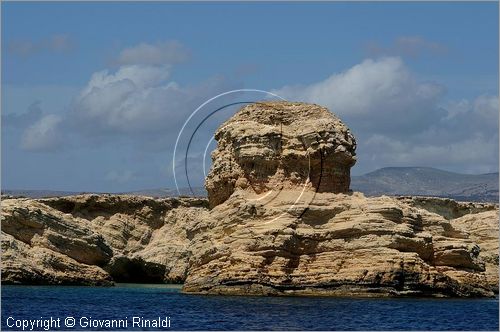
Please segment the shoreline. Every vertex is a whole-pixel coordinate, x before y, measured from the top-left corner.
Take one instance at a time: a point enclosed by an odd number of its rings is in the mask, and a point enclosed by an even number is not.
[[[224,235],[226,227],[242,227],[241,232],[262,228],[264,235],[254,234],[244,240],[249,243],[256,241],[269,232],[275,232],[279,238],[284,230],[292,234],[297,231],[261,227],[258,222],[248,221],[234,223],[231,219],[237,215],[221,215],[221,231],[211,226],[199,226],[206,222],[213,223],[212,214],[221,209],[207,210],[205,199],[189,198],[154,199],[140,196],[108,195],[81,195],[77,196],[43,199],[2,199],[2,271],[3,285],[25,284],[30,286],[45,285],[110,287],[128,280],[133,284],[149,283],[158,285],[175,284],[180,288],[187,283],[187,293],[219,295],[304,296],[321,296],[361,298],[408,297],[414,298],[495,296],[498,292],[498,286],[490,293],[466,290],[454,294],[452,279],[445,279],[442,286],[399,285],[398,278],[380,284],[351,280],[331,282],[321,280],[324,268],[314,274],[308,273],[310,280],[292,284],[267,283],[268,287],[260,288],[258,278],[243,282],[248,285],[240,289],[223,280],[206,279],[207,288],[201,284],[193,286],[190,275],[200,273],[189,265],[197,261],[188,250],[211,250],[209,244],[202,244],[207,234],[221,232],[223,241],[229,241],[232,235]],[[411,209],[430,218],[432,227],[443,225],[465,225],[467,232],[473,223],[478,223],[476,227],[496,227],[491,222],[494,215],[498,216],[498,204],[464,203],[442,198],[402,197],[365,198],[357,192],[350,195],[316,194],[317,201],[328,199],[317,207],[313,204],[309,210],[314,213],[314,220],[320,217],[338,214],[328,211],[335,211],[337,202],[344,204],[366,204],[366,210],[379,206],[371,216],[387,223],[387,228],[381,236],[399,241],[403,235],[394,234],[402,221],[392,222],[402,217],[403,209]],[[393,273],[394,277],[406,275],[408,282],[419,277],[421,272],[412,272],[413,266],[409,265]],[[250,258],[279,254],[280,250],[288,250],[285,244],[275,251],[260,251],[245,253]],[[65,268],[48,269],[35,258],[41,255]],[[480,260],[476,261],[462,260],[444,264],[474,264],[467,268],[484,269]],[[358,225],[350,225],[339,234],[340,239],[360,231]],[[457,250],[476,250],[468,241],[455,239]],[[245,211],[246,198],[238,192],[233,201]],[[259,267],[241,267],[236,269],[246,270],[248,274],[261,273]],[[404,253],[381,246],[396,259]],[[130,239],[122,238],[121,229],[131,228]],[[275,260],[280,264],[279,269],[286,271],[288,263],[281,265],[282,256],[276,256]],[[423,245],[409,236],[407,246]],[[371,255],[372,249],[360,251],[358,258]],[[425,246],[417,250],[418,255],[427,255]],[[487,262],[490,273],[498,267]],[[122,255],[120,247],[128,250],[129,254]],[[300,258],[315,257],[305,252]],[[343,223],[335,222],[331,227],[337,227]],[[373,227],[371,221],[362,227]],[[304,245],[316,251],[307,241]],[[474,235],[476,240],[483,241],[481,237]],[[491,263],[490,256],[483,256]],[[390,272],[390,266],[382,268]],[[227,268],[217,268],[223,272]],[[319,286],[317,280],[325,285]],[[237,237],[233,241],[242,241]]]
[[[249,294],[245,295],[240,294],[228,295],[229,294],[220,295],[197,293],[189,293],[183,292],[180,284],[153,284],[131,283],[117,283],[113,286],[107,287],[97,286],[75,285],[39,285],[15,284],[1,285],[0,289],[3,287],[52,289],[52,288],[73,289],[77,290],[82,289],[100,289],[104,290],[127,289],[171,290],[177,294],[202,298],[216,298],[220,297],[233,298],[251,298],[258,299],[262,298],[283,299],[316,299],[349,300],[376,300],[374,301],[386,300],[390,301],[395,300],[405,300],[428,301],[432,300],[441,301],[486,301],[490,300],[500,302],[500,294],[496,294],[492,297],[447,297],[425,296],[360,296],[338,295],[337,296],[312,294],[304,295],[291,294],[285,295],[272,295],[268,296],[254,295]]]

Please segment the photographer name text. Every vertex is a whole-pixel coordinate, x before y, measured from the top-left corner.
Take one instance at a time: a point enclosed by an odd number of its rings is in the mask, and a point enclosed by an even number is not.
[[[157,317],[152,319],[136,316],[126,317],[119,319],[98,319],[84,316],[80,317],[70,317],[59,318],[51,317],[46,318],[42,317],[38,319],[17,319],[14,317],[8,317],[6,320],[6,325],[11,329],[26,331],[36,331],[41,330],[50,331],[48,330],[75,328],[79,329],[82,328],[112,328],[117,329],[138,328],[146,328],[169,329],[171,324],[170,317]]]

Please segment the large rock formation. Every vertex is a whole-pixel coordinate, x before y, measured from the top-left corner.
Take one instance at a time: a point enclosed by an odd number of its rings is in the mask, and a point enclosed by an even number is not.
[[[27,199],[19,199],[15,200],[5,199],[2,203],[2,282],[13,283],[19,282],[34,284],[78,284],[101,285],[112,284],[112,279],[98,266],[107,263],[112,255],[112,251],[101,236],[95,233],[85,225],[69,218],[63,213],[59,211],[53,211],[46,213],[48,207],[43,204]]]
[[[473,236],[461,227],[455,227],[452,221],[426,210],[415,208],[390,197],[368,198],[358,193],[353,194],[305,193],[297,204],[295,192],[282,192],[279,198],[265,205],[254,202],[244,191],[233,194],[226,202],[211,210],[210,237],[199,233],[192,243],[194,253],[184,290],[191,293],[297,295],[385,296],[390,295],[477,296],[491,295],[499,283],[493,276],[498,274],[498,264],[491,258],[492,265],[486,265],[479,245],[498,235],[498,210],[488,212],[488,224],[491,228],[485,234],[477,233]],[[482,212],[477,215],[467,215],[471,224],[484,222]]]
[[[390,197],[371,198],[349,193],[349,171],[355,160],[355,142],[347,127],[326,109],[319,106],[299,103],[275,102],[254,104],[245,107],[219,128],[216,134],[218,145],[213,155],[213,166],[205,182],[212,208],[209,221],[210,237],[200,234],[192,240],[193,256],[183,291],[194,293],[231,294],[365,295],[404,295],[479,296],[490,294],[498,282],[491,276],[497,272],[492,265],[486,275],[480,248],[463,228],[455,228],[449,220],[484,210],[479,206],[471,204],[468,209],[448,206],[441,201],[428,202],[415,200],[410,203]],[[498,229],[498,218],[488,224]],[[491,237],[498,238],[498,234],[489,229]]]
[[[479,258],[483,260],[485,264],[486,274],[487,279],[492,289],[498,294],[499,280],[499,243],[498,239],[499,225],[499,217],[498,210],[492,210],[471,215],[465,215],[452,221],[452,225],[456,228],[468,234],[470,239],[478,244],[480,248]]]
[[[355,163],[355,139],[346,126],[326,108],[316,105],[299,103],[279,102],[262,102],[248,105],[244,107],[218,129],[215,135],[218,144],[217,148],[212,154],[213,165],[205,182],[211,207],[224,202],[235,190],[248,188],[257,193],[280,190],[305,186],[320,192],[328,192],[339,193],[348,191],[350,183],[350,169]]]
[[[80,195],[65,197],[35,200],[22,198],[15,199],[4,197],[2,201],[2,283],[111,285],[113,281],[122,282],[182,282],[186,277],[188,260],[190,256],[187,248],[190,242],[191,231],[207,211],[207,203],[205,199],[174,198],[160,199],[122,195]]]
[[[428,198],[423,209],[422,198],[366,198],[361,194],[337,194],[306,192],[297,203],[295,190],[282,190],[278,198],[266,204],[253,200],[247,192],[241,190],[234,193],[226,202],[209,211],[205,199],[155,199],[133,196],[87,195],[36,200],[7,198],[2,200],[2,283],[44,284],[110,285],[114,282],[185,282],[184,291],[197,293],[250,294],[385,295],[430,295],[465,296],[489,295],[491,290],[498,292],[498,207],[491,204],[465,204],[447,200],[457,214],[450,214],[442,200]]]
[[[207,180],[211,209],[207,200],[183,198],[159,199],[121,195],[84,195],[45,199],[3,198],[2,203],[2,283],[110,285],[114,282],[184,282],[183,292],[213,294],[382,296],[491,296],[498,291],[498,204],[462,203],[447,199],[415,197],[381,197],[367,198],[362,194],[349,192],[349,169],[354,163],[355,141],[345,125],[320,106],[295,103],[261,103],[245,107],[217,131],[218,147],[213,156],[213,167]]]

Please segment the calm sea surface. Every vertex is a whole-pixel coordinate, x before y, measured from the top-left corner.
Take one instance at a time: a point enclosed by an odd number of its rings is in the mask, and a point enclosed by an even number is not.
[[[239,297],[187,295],[180,293],[180,287],[171,285],[142,285],[120,284],[114,288],[85,287],[5,286],[1,287],[2,330],[22,330],[6,324],[21,324],[28,319],[60,319],[60,330],[89,329],[90,324],[96,325],[95,330],[106,330],[99,326],[109,320],[127,322],[127,329],[172,330],[373,330],[499,330],[499,299],[361,299],[294,297]],[[159,320],[166,324],[168,318],[171,328],[133,327],[134,316],[137,324],[153,324]],[[69,328],[64,324],[68,316],[70,326],[74,321],[75,327]],[[56,322],[49,329],[57,330]],[[114,327],[107,330],[118,330],[123,329]],[[43,330],[43,324],[35,330]]]

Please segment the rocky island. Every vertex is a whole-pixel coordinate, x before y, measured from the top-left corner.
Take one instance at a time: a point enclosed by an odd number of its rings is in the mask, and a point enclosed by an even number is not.
[[[285,102],[263,102],[245,106],[218,129],[215,135],[218,145],[212,156],[212,168],[206,180],[207,198],[153,198],[123,195],[84,195],[39,199],[2,197],[2,283],[37,284],[111,285],[115,282],[132,282],[183,283],[183,292],[202,294],[259,295],[376,296],[449,296],[460,297],[493,296],[498,292],[498,245],[499,211],[497,204],[457,202],[450,199],[426,197],[366,197],[360,193],[350,191],[350,169],[356,162],[356,141],[346,125],[326,108],[317,105]]]

